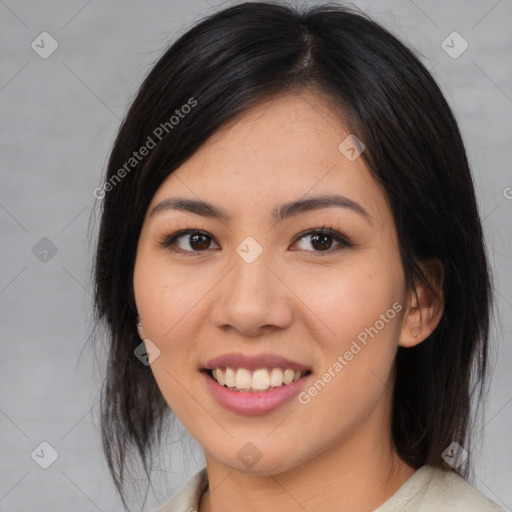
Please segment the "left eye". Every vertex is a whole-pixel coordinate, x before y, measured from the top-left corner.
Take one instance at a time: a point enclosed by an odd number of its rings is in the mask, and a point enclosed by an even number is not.
[[[309,245],[314,248],[314,252],[323,252],[331,250],[337,250],[344,247],[350,247],[352,244],[344,237],[339,233],[331,229],[322,228],[310,231],[301,235],[296,243],[303,243],[303,247],[298,248],[308,250],[305,246]]]

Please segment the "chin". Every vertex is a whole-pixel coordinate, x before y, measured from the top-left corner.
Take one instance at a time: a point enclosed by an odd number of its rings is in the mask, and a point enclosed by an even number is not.
[[[283,450],[277,451],[276,448],[270,447],[257,448],[255,443],[250,442],[246,442],[237,451],[235,456],[233,457],[232,453],[227,454],[223,452],[218,454],[212,453],[211,457],[231,470],[242,473],[253,475],[264,476],[275,475],[292,470],[307,462],[308,458],[303,454],[298,454],[291,446],[289,450]]]

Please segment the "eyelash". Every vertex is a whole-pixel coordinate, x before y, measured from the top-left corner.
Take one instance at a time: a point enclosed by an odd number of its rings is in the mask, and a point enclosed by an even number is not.
[[[330,248],[324,251],[306,251],[320,254],[324,253],[329,254],[348,248],[355,246],[348,238],[337,231],[332,227],[324,227],[310,229],[301,233],[294,239],[293,244],[308,236],[321,235],[329,235],[333,240],[339,244],[333,248]],[[192,229],[191,228],[178,231],[169,236],[164,237],[159,243],[160,246],[173,252],[184,254],[191,256],[197,255],[208,251],[208,249],[201,251],[177,249],[175,244],[178,239],[186,235],[197,234],[205,236],[219,245],[217,241],[205,231],[198,229]]]

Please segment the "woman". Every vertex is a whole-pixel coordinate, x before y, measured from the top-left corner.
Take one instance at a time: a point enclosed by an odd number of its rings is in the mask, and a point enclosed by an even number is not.
[[[249,2],[220,11],[192,28],[170,47],[147,76],[118,133],[101,191],[103,210],[96,259],[96,304],[98,317],[109,329],[110,355],[102,402],[102,424],[105,453],[125,506],[127,460],[137,453],[149,477],[152,458],[172,410],[203,449],[207,466],[159,511],[290,510],[339,511],[502,510],[463,479],[469,474],[471,382],[485,383],[491,290],[481,228],[470,171],[457,124],[436,83],[411,51],[375,22],[346,8],[327,6],[298,10],[282,5]]]

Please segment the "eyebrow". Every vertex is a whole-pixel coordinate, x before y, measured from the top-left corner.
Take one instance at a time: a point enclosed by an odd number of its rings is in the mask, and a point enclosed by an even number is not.
[[[371,217],[365,209],[358,203],[346,197],[335,194],[328,194],[305,199],[301,199],[283,204],[279,207],[272,210],[272,218],[275,223],[287,218],[318,209],[338,207],[350,210],[358,214],[367,220],[371,224]],[[165,199],[153,207],[149,215],[150,218],[158,214],[171,210],[181,211],[218,219],[225,222],[230,221],[232,217],[221,207],[201,200],[176,197]]]

